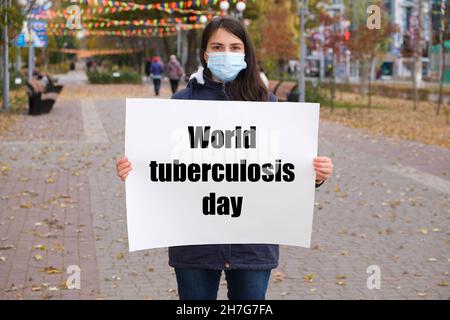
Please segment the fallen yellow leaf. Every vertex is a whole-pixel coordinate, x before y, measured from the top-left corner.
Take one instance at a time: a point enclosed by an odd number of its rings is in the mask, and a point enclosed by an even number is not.
[[[116,259],[120,260],[124,259],[124,254],[121,252],[120,252],[116,255]]]
[[[48,248],[44,245],[40,245],[42,244],[38,245],[35,245],[34,248],[36,250],[46,251],[47,249]]]
[[[305,274],[303,278],[308,281],[311,282],[313,281],[314,275],[315,274]]]
[[[42,272],[44,272],[48,274],[61,274],[62,272],[61,270],[52,266],[48,266],[50,267],[44,267],[46,268],[39,270]]]
[[[449,285],[448,280],[444,280],[438,283],[440,284],[437,285],[442,286],[444,287],[445,285],[445,287]]]

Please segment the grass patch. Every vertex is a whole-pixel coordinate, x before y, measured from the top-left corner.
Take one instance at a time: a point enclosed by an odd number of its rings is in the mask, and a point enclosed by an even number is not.
[[[377,105],[369,107],[368,106],[367,104],[357,103],[353,103],[344,101],[337,100],[334,104],[334,108],[338,109],[353,110],[367,110],[367,111],[379,109],[385,109],[386,107]],[[323,107],[329,108],[332,112],[332,108],[329,103]]]
[[[24,86],[19,89],[13,90],[10,93],[10,108],[6,111],[0,113],[0,135],[5,132],[10,130],[14,126],[16,122],[23,118],[27,112],[28,108],[28,99],[27,92]]]
[[[348,126],[361,129],[374,135],[382,135],[388,137],[417,141],[428,144],[436,145],[450,149],[450,105],[444,105],[439,116],[436,116],[435,112],[436,104],[429,102],[419,102],[417,111],[413,111],[413,102],[409,100],[389,98],[377,96],[372,96],[373,107],[368,108],[365,99],[358,94],[344,93],[341,99],[336,101],[334,110],[325,105],[321,110],[321,119],[338,123]]]
[[[127,70],[121,70],[116,72],[109,70],[101,71],[91,71],[87,72],[88,80],[89,78],[89,83],[94,84],[142,84],[142,78],[141,74],[133,71]]]

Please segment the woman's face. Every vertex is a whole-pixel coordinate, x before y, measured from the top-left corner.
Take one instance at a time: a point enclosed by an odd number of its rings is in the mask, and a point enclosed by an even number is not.
[[[245,49],[244,44],[241,39],[226,30],[220,27],[216,32],[214,32],[210,38],[208,43],[206,52],[209,53],[218,52],[222,52],[245,53]],[[204,60],[208,63],[208,56],[205,52]]]

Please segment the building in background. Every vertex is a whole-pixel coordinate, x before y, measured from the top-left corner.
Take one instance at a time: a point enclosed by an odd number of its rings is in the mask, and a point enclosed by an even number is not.
[[[431,43],[429,52],[430,60],[430,79],[437,81],[441,78],[441,52],[442,48],[440,44],[440,39],[439,37],[440,33],[442,12],[441,10],[442,0],[432,0],[431,7]],[[450,24],[447,22],[450,21],[450,1],[446,0],[446,4],[445,11],[447,24],[445,25],[446,29],[444,35],[444,46],[446,49],[444,60],[445,64],[444,73],[444,83],[450,83]]]
[[[390,21],[398,27],[398,32],[392,36],[390,47],[388,52],[382,65],[382,75],[384,78],[403,79],[409,79],[412,75],[412,58],[403,53],[416,46],[411,39],[415,29],[418,28],[418,4],[419,0],[386,0],[385,5]],[[424,50],[422,56],[422,73],[424,77],[429,77],[429,49],[431,38],[431,24],[430,20],[431,0],[423,0],[423,6],[422,37],[424,44]]]
[[[324,4],[324,8],[328,15],[332,17],[342,17],[339,23],[329,26],[320,25],[320,26],[310,32],[310,44],[307,50],[307,54],[305,70],[307,77],[318,77],[322,80],[326,77],[330,76],[330,70],[334,67],[336,68],[335,75],[339,78],[344,78],[349,75],[345,73],[347,69],[345,63],[342,63],[340,59],[334,56],[330,50],[324,50],[323,46],[326,41],[328,34],[344,32],[343,24],[345,16],[345,6],[343,0],[332,0],[329,4]],[[343,55],[346,48],[342,48]]]
[[[404,80],[410,80],[413,72],[413,58],[406,53],[409,45],[412,50],[415,45],[414,40],[411,41],[418,25],[419,12],[418,8],[419,0],[384,0],[385,8],[382,8],[382,19],[387,19],[398,27],[398,32],[392,35],[388,50],[381,62],[372,71],[372,78],[379,74],[381,79]],[[423,42],[422,67],[422,74],[424,79],[437,80],[440,74],[440,48],[437,44],[436,37],[439,33],[441,14],[441,0],[423,0],[422,38]],[[328,52],[322,52],[318,45],[308,49],[308,59],[315,66],[321,69],[320,74],[324,74],[323,69],[327,70],[329,65],[334,63],[336,74],[339,80],[347,79],[358,81],[360,77],[360,64],[356,61],[351,60],[351,53],[344,47],[338,61],[334,61]],[[345,28],[345,23],[350,23],[348,30],[354,32],[357,28],[359,21],[345,21],[346,17],[352,16],[350,10],[360,11],[365,9],[372,1],[368,0],[333,0],[325,8],[330,16],[342,16],[343,20],[334,28]],[[324,39],[326,31],[324,26],[319,26],[311,35],[312,43],[319,42]],[[450,53],[446,53],[446,65],[450,66]],[[449,13],[449,0],[447,0],[447,16]],[[446,78],[450,77],[450,70],[446,70],[449,74]],[[449,35],[450,33],[450,26],[447,26]]]

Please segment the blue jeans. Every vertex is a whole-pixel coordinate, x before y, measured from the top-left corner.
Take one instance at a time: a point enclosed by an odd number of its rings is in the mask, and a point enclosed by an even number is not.
[[[175,270],[178,286],[179,296],[180,300],[216,300],[222,271],[218,270],[196,269],[176,268]],[[225,270],[225,276],[227,283],[229,300],[264,300],[268,286],[271,270]]]

